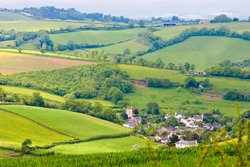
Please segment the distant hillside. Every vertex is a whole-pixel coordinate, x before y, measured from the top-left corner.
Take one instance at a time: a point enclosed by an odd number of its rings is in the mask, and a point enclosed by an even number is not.
[[[25,20],[32,20],[31,18],[24,16],[23,15],[12,12],[4,11],[0,11],[0,21],[12,21],[16,20],[14,21]]]
[[[101,13],[83,13],[73,8],[66,9],[62,9],[56,8],[52,6],[45,6],[39,8],[33,7],[15,10],[14,9],[15,12],[24,13],[31,16],[32,18],[39,19],[51,19],[70,20],[91,20],[95,21],[114,22],[120,22],[127,23],[131,20],[122,16],[118,16],[105,15]]]
[[[152,53],[147,54],[143,57],[148,60],[155,60],[160,57],[166,64],[171,63],[175,63],[175,64],[188,62],[196,65],[196,69],[200,70],[204,70],[206,68],[210,67],[223,61],[224,60],[239,61],[247,59],[250,57],[250,42],[239,39],[233,39],[222,37],[209,37],[193,37],[181,43],[168,47],[164,48]]]

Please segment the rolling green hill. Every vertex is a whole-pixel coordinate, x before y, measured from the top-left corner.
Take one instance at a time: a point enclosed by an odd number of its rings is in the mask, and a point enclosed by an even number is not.
[[[250,42],[239,39],[235,39],[220,37],[193,37],[181,43],[168,47],[162,49],[152,53],[147,54],[143,57],[147,60],[155,60],[160,57],[165,63],[174,63],[176,64],[188,62],[194,64],[195,64],[197,70],[203,70],[221,62],[224,60],[238,61],[248,59],[250,56]]]
[[[205,27],[208,28],[214,28],[216,29],[221,27],[224,26],[228,28],[232,31],[237,31],[235,32],[241,33],[245,31],[250,31],[250,23],[246,22],[242,22],[240,23],[221,23],[205,25],[187,25],[172,27],[167,27],[162,28],[158,31],[154,32],[154,35],[158,36],[165,40],[167,40],[172,39],[172,38],[177,36],[186,29],[191,28],[195,28],[200,29]]]
[[[76,44],[88,44],[92,45],[96,44],[100,45],[101,44],[110,44],[128,40],[132,39],[137,37],[138,33],[143,31],[143,29],[131,29],[129,30],[121,30],[109,31],[105,30],[97,31],[86,31],[74,32],[70,33],[58,34],[50,35],[51,38],[55,45],[56,44],[66,44],[68,41],[72,41]]]
[[[113,54],[123,54],[124,50],[126,49],[130,49],[132,55],[136,54],[139,51],[145,51],[149,49],[150,47],[143,44],[138,41],[136,40],[138,39],[133,39],[135,40],[129,40],[131,41],[124,42],[114,45],[98,48],[101,50],[105,51],[106,53]]]
[[[21,20],[25,21],[28,20],[32,20],[31,18],[24,16],[20,14],[14,13],[12,12],[0,11],[0,21],[14,21],[14,20],[16,21]]]
[[[35,123],[29,120],[10,113],[5,112],[0,110],[0,146],[9,147],[20,147],[22,142],[26,139],[32,139],[34,145],[45,145],[53,142],[60,141],[71,140],[72,138],[63,135],[50,130]]]
[[[21,106],[0,106],[0,109],[10,111],[29,118],[44,125],[68,135],[71,136],[82,139],[103,135],[109,135],[126,133],[130,131],[129,129],[123,127],[113,123],[95,118],[87,115],[61,110],[49,109],[33,107]],[[40,131],[35,131],[38,132]]]

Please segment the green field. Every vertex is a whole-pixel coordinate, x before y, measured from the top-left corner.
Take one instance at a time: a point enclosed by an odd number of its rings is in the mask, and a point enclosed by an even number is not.
[[[222,37],[192,37],[184,42],[168,47],[162,49],[152,53],[147,54],[143,57],[147,60],[155,60],[160,57],[165,63],[174,63],[176,64],[188,62],[194,64],[195,64],[197,70],[203,70],[214,65],[218,64],[224,60],[239,61],[247,59],[250,57],[250,41],[246,41],[239,39],[234,39]]]
[[[130,49],[132,55],[136,54],[139,51],[145,51],[149,49],[150,47],[145,45],[142,43],[140,43],[137,39],[133,39],[135,40],[132,40],[125,42],[114,45],[98,48],[101,50],[105,51],[106,53],[113,54],[123,54],[124,50],[128,48],[129,49]]]
[[[0,109],[2,109],[14,112],[30,118],[38,122],[51,128],[55,129],[68,135],[83,139],[103,135],[109,135],[126,133],[130,131],[130,130],[119,125],[106,121],[102,120],[86,115],[62,110],[48,109],[32,107],[22,106],[0,106]]]
[[[129,137],[125,137],[114,139],[106,139],[88,142],[81,143],[77,144],[60,145],[52,148],[51,151],[55,151],[55,153],[72,154],[84,154],[101,153],[114,152],[131,151],[134,145],[139,145],[141,149],[142,148],[146,146],[146,140],[142,139],[138,137],[131,136]]]
[[[86,65],[93,64],[93,62],[87,62],[75,60],[71,60],[55,58],[38,56],[15,53],[5,52],[0,52],[0,60],[1,58],[0,65],[0,73],[5,74],[33,71],[46,70],[50,70],[60,68],[64,68],[73,66]]]
[[[137,37],[138,33],[144,31],[144,29],[130,29],[128,30],[118,30],[110,31],[106,30],[94,31],[84,31],[68,33],[58,34],[50,35],[50,37],[56,46],[56,44],[65,44],[69,41],[73,41],[76,44],[88,44],[92,45],[99,44],[97,45],[104,44],[110,44],[128,40],[133,39]]]
[[[180,83],[184,83],[185,78],[187,78],[187,76],[183,74],[181,74],[177,71],[162,69],[152,68],[139,66],[129,65],[118,65],[119,68],[123,70],[128,72],[128,73],[132,79],[142,80],[146,78],[166,78],[171,80],[171,81]],[[212,90],[210,90],[211,93],[215,93],[224,94],[226,90],[233,89],[237,89],[240,91],[245,92],[250,92],[250,84],[249,80],[244,80],[231,78],[217,77],[209,77],[208,78],[213,86]],[[195,77],[199,81],[206,79],[208,77]]]
[[[12,21],[16,20],[14,21],[23,20],[32,20],[31,18],[24,16],[23,15],[11,12],[0,11],[0,21]]]
[[[22,142],[26,139],[32,139],[33,145],[45,145],[53,142],[60,141],[70,140],[73,139],[50,130],[35,123],[27,119],[5,112],[0,110],[0,146],[9,147],[15,147],[20,148]]]
[[[182,89],[181,90],[175,89],[167,89],[147,88],[136,88],[134,92],[127,95],[125,97],[128,101],[132,101],[133,106],[137,107],[141,109],[146,107],[147,103],[154,102],[158,103],[161,108],[161,111],[164,112],[173,114],[175,112],[182,112],[187,111],[204,113],[209,111],[218,109],[226,115],[229,116],[236,116],[237,114],[235,107],[235,102],[217,99],[215,100],[211,100],[205,97],[199,95],[193,94],[186,90]],[[247,111],[250,107],[250,102],[241,102],[239,103],[242,112]],[[199,104],[196,103],[199,102]]]
[[[54,20],[52,21],[46,20],[42,20],[22,21],[18,21],[14,20],[16,21],[0,21],[0,29],[6,30],[10,30],[13,29],[19,32],[24,31],[32,31],[47,30],[65,28],[69,27],[74,28],[78,28],[82,26],[91,25],[93,25],[99,27],[99,26],[102,27],[107,25],[109,23],[105,24],[96,22],[91,22],[65,21],[59,21]],[[110,24],[112,24],[111,22]]]
[[[190,111],[207,112],[213,109],[219,109],[227,115],[236,115],[235,108],[235,103],[231,101],[227,101],[218,99],[216,100],[212,100],[200,95],[192,94],[188,91],[180,88],[174,89],[167,89],[145,88],[136,88],[133,93],[126,95],[126,99],[133,102],[133,105],[139,108],[145,108],[147,103],[152,102],[158,103],[164,112],[169,112],[171,113],[179,111]],[[176,71],[137,66],[129,65],[118,65],[122,70],[127,71],[132,79],[142,80],[146,78],[165,78],[169,79],[174,82],[184,83],[184,81],[187,76]],[[212,90],[209,90],[209,92],[214,93],[224,94],[226,90],[233,89],[237,89],[243,92],[245,91],[250,92],[250,82],[246,80],[218,77],[209,77],[210,82],[213,84]],[[244,112],[245,111],[250,108],[250,102],[243,102],[239,104]],[[197,80],[203,80],[207,78],[201,77],[196,77]],[[195,104],[198,100],[202,104]]]
[[[216,29],[221,27],[224,26],[228,28],[232,31],[237,31],[235,32],[241,33],[245,31],[250,31],[250,23],[246,22],[243,22],[239,23],[221,23],[205,25],[188,25],[172,27],[165,28],[165,27],[160,29],[159,31],[154,32],[154,35],[159,36],[165,40],[169,40],[179,35],[180,33],[189,28],[195,28],[200,29],[205,27],[210,28],[216,28]]]

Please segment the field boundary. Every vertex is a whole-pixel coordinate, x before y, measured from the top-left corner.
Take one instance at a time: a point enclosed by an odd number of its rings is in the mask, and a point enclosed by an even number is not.
[[[79,139],[75,137],[62,132],[47,126],[28,117],[22,115],[11,111],[7,110],[1,108],[0,111],[3,111],[17,116],[28,120],[34,123],[47,129],[56,133],[69,137],[75,139]]]

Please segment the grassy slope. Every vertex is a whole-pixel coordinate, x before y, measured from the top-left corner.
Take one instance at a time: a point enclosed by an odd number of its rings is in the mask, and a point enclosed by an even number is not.
[[[166,63],[174,63],[178,64],[187,62],[195,64],[198,70],[203,70],[214,65],[219,63],[227,59],[233,61],[237,61],[244,60],[250,57],[250,42],[239,39],[233,39],[221,37],[193,37],[183,42],[176,45],[171,46],[149,54],[145,54],[144,58],[148,60],[154,60],[160,58]]]
[[[210,100],[204,97],[198,95],[192,94],[189,91],[185,90],[178,91],[177,89],[166,89],[146,88],[136,88],[134,93],[129,94],[125,96],[125,98],[131,100],[134,106],[138,107],[139,108],[146,108],[147,103],[151,102],[155,102],[159,104],[162,110],[160,111],[170,113],[187,111],[198,112],[202,113],[210,111],[214,109],[220,109],[221,112],[225,113],[225,115],[232,116],[236,116],[237,114],[235,107],[235,103],[230,101],[220,100]],[[239,103],[242,111],[247,111],[250,107],[250,103],[242,102],[240,103]],[[200,102],[200,104],[196,104],[196,100]]]
[[[150,47],[143,44],[139,42],[136,39],[129,41],[114,45],[103,47],[98,49],[103,50],[107,53],[114,54],[123,54],[123,51],[128,48],[129,49],[130,49],[132,55],[136,54],[139,51],[145,51],[149,49]]]
[[[6,93],[17,94],[25,95],[28,96],[32,96],[34,92],[39,92],[42,97],[47,100],[58,102],[63,102],[66,100],[63,97],[49,93],[43,91],[32,89],[25,88],[19,87],[8,86],[4,85],[0,85],[0,88],[3,88]],[[112,102],[104,100],[92,99],[79,99],[79,101],[87,101],[92,103],[97,102],[101,103],[104,107],[105,106],[109,107],[115,105]]]
[[[146,78],[154,77],[155,78],[167,78],[174,82],[184,83],[184,81],[187,76],[181,74],[177,71],[162,69],[160,69],[145,67],[130,65],[119,65],[119,66],[122,70],[127,71],[132,79],[137,79],[142,80]],[[250,84],[248,80],[243,80],[230,78],[218,77],[210,77],[208,78],[213,85],[213,89],[210,92],[223,94],[226,90],[233,89],[237,89],[243,92],[245,91],[250,92]],[[201,77],[196,77],[197,80],[203,80],[207,78]]]
[[[52,131],[34,123],[29,120],[23,118],[9,113],[4,112],[0,110],[0,146],[11,147],[20,147],[22,142],[26,139],[31,139],[33,143],[33,145],[45,145],[52,142],[59,141],[70,140],[71,138],[65,136]]]
[[[42,91],[40,91],[32,89],[17,87],[8,86],[0,85],[0,87],[4,89],[5,92],[13,94],[20,94],[28,96],[32,96],[34,92],[39,92],[41,96],[45,99],[58,102],[63,102],[66,100],[63,97],[55,95]]]
[[[201,96],[190,94],[190,92],[183,90],[179,92],[175,89],[166,89],[144,88],[136,88],[134,93],[126,95],[126,98],[132,100],[134,106],[136,106],[140,108],[144,108],[148,102],[157,102],[164,111],[173,112],[181,110],[188,110],[204,112],[214,109],[220,109],[225,113],[229,115],[236,115],[235,111],[234,102],[222,100],[209,100]],[[130,74],[131,78],[136,79],[142,80],[148,77],[163,78],[167,78],[175,82],[183,83],[186,76],[175,71],[136,66],[128,65],[118,65],[122,70],[126,71]],[[234,88],[243,91],[250,91],[249,81],[239,80],[240,79],[218,78],[214,77],[209,79],[214,86],[211,92],[220,93],[224,93],[226,90]],[[250,108],[250,103],[244,102],[239,104],[244,111]],[[197,99],[203,103],[198,105],[194,103]],[[190,104],[184,104],[182,103],[187,100],[190,100]],[[197,80],[203,80],[206,78],[198,77]]]
[[[22,54],[5,52],[0,52],[0,60],[1,58],[0,65],[0,73],[5,74],[15,73],[20,72],[34,71],[43,70],[50,70],[59,68],[63,68],[72,66],[76,66],[86,64],[92,64],[94,63],[74,60],[70,60],[53,58],[39,56],[35,56]]]
[[[72,41],[75,43],[82,44],[109,44],[127,40],[137,37],[137,34],[143,30],[144,29],[132,29],[130,30],[125,30],[107,31],[103,31],[105,30],[99,31],[84,31],[68,33],[51,35],[50,36],[54,44],[65,44],[69,41],[71,40]]]
[[[82,139],[101,135],[119,134],[129,132],[130,130],[128,129],[113,123],[82,114],[67,111],[50,109],[46,109],[33,107],[21,106],[0,106],[0,109],[3,109],[18,113],[19,114],[26,116],[34,120],[47,126],[65,133],[66,134],[77,137]]]
[[[146,146],[146,140],[136,137],[132,136],[130,137],[126,137],[114,139],[106,139],[88,142],[81,143],[72,145],[60,145],[53,148],[51,150],[55,151],[56,153],[73,154],[86,154],[99,153],[114,152],[131,151],[132,147],[136,144],[138,144],[141,148]]]
[[[231,31],[235,31],[239,33],[241,33],[245,31],[250,31],[250,23],[246,22],[242,22],[244,23],[222,23],[206,25],[188,25],[172,27],[165,28],[161,28],[160,31],[158,31],[154,32],[154,35],[159,36],[164,39],[167,40],[172,39],[172,38],[177,36],[186,29],[189,28],[198,28],[198,29],[206,27],[209,28],[218,28],[223,26],[228,27]]]
[[[5,21],[11,21],[16,20],[14,21],[23,20],[33,20],[30,18],[16,13],[1,11],[0,12],[0,20]]]

